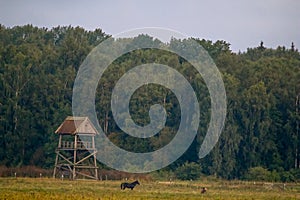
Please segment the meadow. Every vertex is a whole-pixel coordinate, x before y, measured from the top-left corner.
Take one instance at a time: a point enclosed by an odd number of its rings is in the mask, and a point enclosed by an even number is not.
[[[141,185],[137,185],[133,190],[120,190],[120,183],[123,181],[97,181],[79,180],[75,181],[46,178],[0,178],[0,199],[61,199],[66,200],[71,199],[73,200],[78,199],[83,200],[88,199],[111,200],[129,199],[132,200],[154,199],[158,200],[167,199],[177,200],[192,199],[220,199],[229,200],[239,199],[243,200],[258,199],[300,199],[300,184],[294,183],[268,183],[256,182],[208,180],[194,181],[181,181],[169,182],[147,181],[140,180]],[[207,192],[203,194],[200,193],[202,187],[207,187]]]

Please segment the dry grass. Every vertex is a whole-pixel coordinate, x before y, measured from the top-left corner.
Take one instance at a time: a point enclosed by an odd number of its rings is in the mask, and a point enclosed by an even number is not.
[[[90,181],[84,180],[80,181],[58,180],[43,178],[0,178],[0,199],[61,199],[65,200],[72,199],[78,199],[82,200],[87,199],[115,200],[124,199],[136,200],[139,199],[154,199],[158,200],[165,199],[179,200],[190,199],[228,199],[232,200],[237,199],[256,199],[300,199],[300,184],[286,184],[285,186],[281,183],[271,184],[273,183],[260,183],[233,181],[210,181],[206,180],[202,181],[186,182],[146,182],[141,179],[141,185],[138,185],[133,191],[129,190],[120,190],[120,185],[121,181]],[[201,187],[207,187],[208,191],[204,194],[200,194]]]

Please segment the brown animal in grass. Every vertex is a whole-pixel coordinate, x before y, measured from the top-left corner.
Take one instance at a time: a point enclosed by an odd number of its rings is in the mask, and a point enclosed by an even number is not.
[[[201,189],[201,194],[206,193],[207,189],[208,188],[204,187]]]

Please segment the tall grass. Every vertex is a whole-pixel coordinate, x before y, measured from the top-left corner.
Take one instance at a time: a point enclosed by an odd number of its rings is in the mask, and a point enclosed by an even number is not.
[[[300,184],[266,183],[261,183],[234,181],[213,181],[209,180],[197,181],[164,182],[146,181],[141,180],[141,185],[136,186],[133,190],[121,190],[120,185],[121,181],[94,181],[80,180],[76,181],[62,180],[47,178],[0,178],[0,199],[61,199],[65,200],[88,199],[115,200],[126,199],[134,200],[149,199],[170,199],[174,200],[195,199],[242,199],[256,199],[300,199]],[[208,191],[203,194],[199,193],[202,187],[207,187]]]

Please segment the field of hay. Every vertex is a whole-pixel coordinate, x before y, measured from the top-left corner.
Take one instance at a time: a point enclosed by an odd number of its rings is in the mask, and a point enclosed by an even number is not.
[[[230,200],[239,199],[273,199],[300,199],[300,184],[266,183],[245,182],[237,181],[214,181],[210,180],[196,181],[161,182],[140,180],[141,185],[137,185],[133,190],[121,190],[120,185],[121,181],[97,181],[79,180],[75,181],[46,178],[0,178],[0,199],[54,199],[73,200],[78,199],[82,200],[87,199],[115,200],[126,199],[134,200],[151,199],[161,200],[162,199],[182,200],[187,199],[226,199]],[[207,187],[207,192],[203,194],[200,193],[202,187]]]

